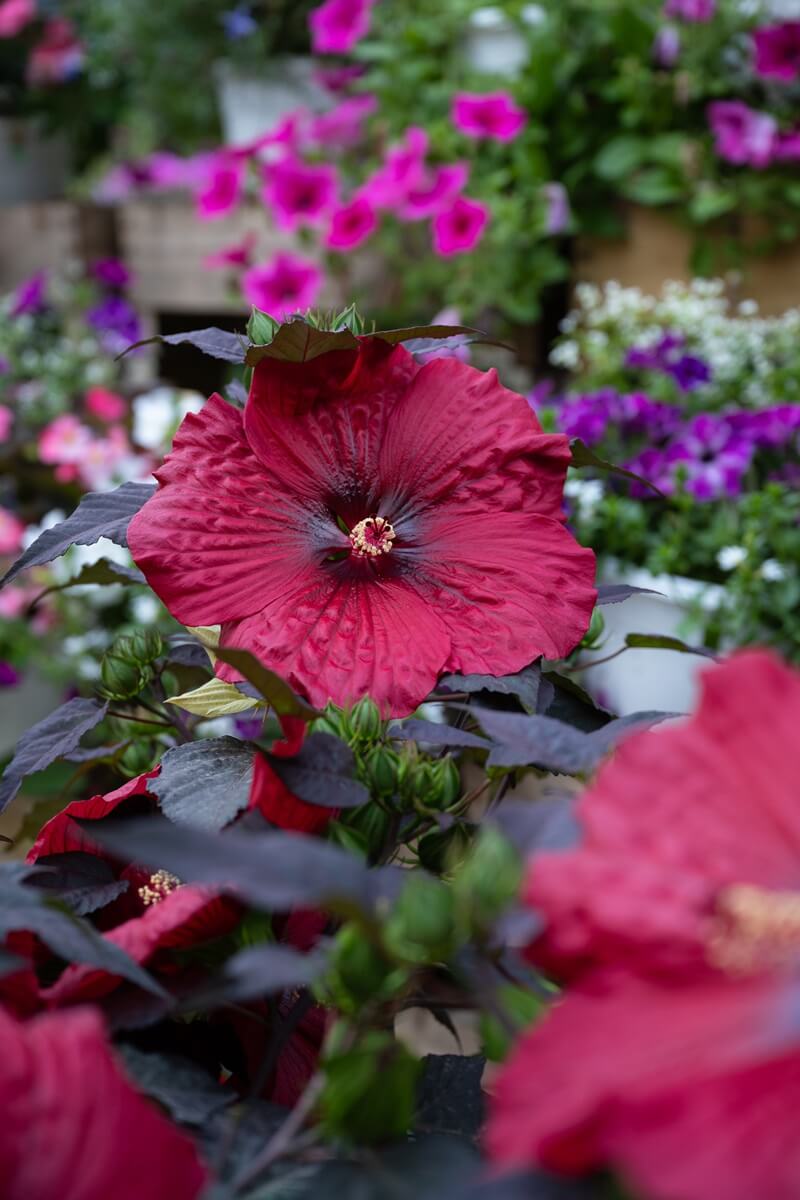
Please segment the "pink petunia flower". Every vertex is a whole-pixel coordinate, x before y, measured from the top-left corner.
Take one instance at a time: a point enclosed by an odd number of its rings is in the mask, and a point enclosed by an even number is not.
[[[366,68],[363,64],[345,64],[338,66],[317,66],[313,73],[313,80],[333,95],[338,95],[347,91],[353,83],[364,75]]]
[[[22,545],[22,540],[26,527],[23,522],[7,509],[0,507],[0,555],[17,554]]]
[[[472,250],[482,238],[490,216],[490,209],[480,202],[459,195],[450,208],[438,213],[433,222],[433,248],[440,257],[448,257]]]
[[[26,79],[29,84],[37,87],[58,84],[73,78],[81,69],[83,65],[84,53],[71,22],[63,18],[54,18],[47,21],[41,39],[31,50],[26,67]]]
[[[250,265],[254,249],[257,242],[257,234],[249,231],[240,242],[230,244],[211,255],[205,257],[203,264],[206,269],[233,268],[243,268]]]
[[[360,190],[376,208],[397,208],[404,204],[412,191],[425,185],[426,178],[425,157],[427,153],[429,141],[427,132],[422,127],[412,126],[405,131],[402,141],[392,146],[387,152],[383,165],[366,180]]]
[[[280,229],[290,231],[304,224],[312,224],[322,219],[336,204],[339,182],[337,169],[329,164],[310,165],[291,157],[264,168],[265,182],[263,197]]]
[[[377,98],[373,95],[362,95],[345,99],[334,108],[311,119],[309,130],[309,140],[327,149],[352,147],[358,143],[362,136],[364,123],[377,109]]]
[[[790,131],[779,135],[775,144],[774,157],[775,161],[786,162],[800,162],[800,126]]]
[[[41,462],[48,464],[80,464],[93,440],[91,430],[72,414],[63,414],[52,421],[41,431],[38,441],[38,455]]]
[[[245,162],[234,157],[223,151],[213,156],[209,162],[205,176],[196,194],[197,215],[203,220],[213,220],[221,218],[236,209],[242,198],[246,166]]]
[[[800,1045],[795,1018],[800,957],[800,817],[797,734],[800,717],[800,676],[767,651],[746,651],[704,674],[700,710],[680,727],[633,737],[619,749],[578,803],[579,843],[573,850],[537,854],[530,865],[524,897],[545,923],[529,954],[569,984],[550,1013],[524,1037],[497,1080],[488,1133],[489,1151],[500,1165],[516,1169],[534,1165],[574,1175],[610,1165],[621,1173],[631,1194],[651,1200],[793,1200],[800,1172],[795,1116],[800,1080]]]
[[[409,189],[403,202],[398,209],[398,215],[402,220],[411,221],[427,219],[448,208],[467,184],[470,171],[469,165],[463,161],[444,165],[427,172],[421,183],[416,187]]]
[[[778,129],[777,121],[769,114],[753,110],[741,101],[718,101],[710,104],[708,108],[709,122],[714,135],[716,153],[724,160],[739,165],[748,165],[758,169],[768,166],[773,157]]]
[[[358,348],[325,354],[301,364],[265,359],[257,365],[244,414],[216,396],[183,422],[158,477],[160,488],[134,518],[127,532],[131,553],[176,619],[188,624],[222,623],[221,644],[248,648],[313,701],[347,704],[368,693],[386,714],[407,715],[423,700],[443,671],[507,674],[540,656],[558,657],[577,643],[588,625],[595,599],[593,554],[579,546],[565,527],[562,510],[563,482],[570,457],[566,436],[543,433],[525,400],[501,386],[494,371],[483,373],[450,358],[420,366],[407,350],[370,337],[359,339]]]
[[[493,93],[476,94],[460,93],[454,97],[451,112],[453,122],[460,131],[471,138],[480,139],[487,138],[502,142],[509,142],[518,136],[527,121],[527,113],[516,104],[512,96],[506,90]]]
[[[370,237],[377,227],[378,221],[376,210],[365,196],[356,196],[349,202],[333,211],[330,226],[325,239],[326,246],[334,250],[342,251],[354,249]]]
[[[666,0],[664,7],[664,15],[669,18],[674,18],[693,23],[709,23],[714,17],[716,12],[717,0]]]
[[[251,267],[242,277],[242,287],[247,302],[279,320],[296,312],[302,312],[315,305],[324,282],[323,273],[316,264],[293,254],[281,252],[269,263]]]
[[[353,48],[368,32],[372,7],[375,0],[328,0],[312,11],[309,17],[312,45],[312,50],[317,54],[336,53],[349,53]]]
[[[93,387],[87,390],[85,402],[86,409],[93,415],[105,422],[122,421],[127,413],[127,404],[125,399],[117,393],[101,387]]]
[[[36,0],[5,0],[0,5],[0,38],[4,39],[16,37],[36,16]]]
[[[13,427],[14,415],[11,409],[4,405],[0,405],[0,443],[5,442],[9,436]]]
[[[800,21],[789,21],[779,24],[758,29],[753,34],[755,49],[755,68],[757,73],[764,78],[790,83],[800,78]]]

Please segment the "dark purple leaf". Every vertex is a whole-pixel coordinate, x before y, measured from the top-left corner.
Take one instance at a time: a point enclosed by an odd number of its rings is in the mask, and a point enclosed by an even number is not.
[[[418,1084],[416,1113],[414,1127],[417,1132],[426,1133],[452,1134],[473,1139],[477,1138],[484,1119],[484,1101],[482,1087],[482,1076],[486,1061],[482,1055],[445,1055],[427,1055],[422,1061],[422,1074]]]
[[[673,636],[654,634],[628,633],[625,639],[625,645],[629,648],[649,648],[670,650],[677,652],[697,655],[717,661],[717,655],[711,651],[703,647],[692,646]]]
[[[197,995],[190,998],[191,1009],[208,1009],[222,1004],[244,1002],[282,993],[286,989],[292,990],[307,987],[322,975],[327,965],[327,957],[320,952],[302,953],[288,946],[271,943],[241,949],[224,963],[222,976]]]
[[[555,851],[570,848],[578,842],[580,831],[576,819],[574,797],[565,793],[554,797],[537,800],[506,799],[489,813],[486,819],[497,826],[519,852],[525,858],[535,851]]]
[[[654,484],[643,477],[627,469],[615,465],[599,457],[579,438],[572,438],[570,442],[570,449],[572,456],[571,466],[577,469],[585,467],[589,467],[631,480],[644,485],[663,498],[666,498],[661,490]]]
[[[126,547],[127,528],[132,518],[157,489],[155,484],[129,482],[112,491],[89,493],[82,498],[78,506],[66,520],[42,533],[15,562],[0,582],[0,587],[11,581],[22,571],[30,567],[49,563],[63,554],[73,545],[92,545],[104,536],[119,546]]]
[[[168,662],[172,662],[181,666],[202,669],[210,673],[211,665],[207,651],[195,637],[187,632],[179,632],[170,636],[167,641],[167,647],[164,656]]]
[[[65,761],[76,763],[97,762],[111,758],[127,745],[125,741],[111,745],[88,747],[81,747],[62,756]]]
[[[442,677],[439,683],[450,691],[472,693],[487,691],[516,697],[527,711],[536,712],[539,707],[542,682],[541,669],[537,662],[515,674],[504,676],[448,674]]]
[[[431,722],[418,718],[412,718],[389,727],[389,737],[398,740],[416,741],[434,746],[475,748],[484,750],[490,748],[490,743],[479,735],[445,724]]]
[[[407,346],[408,342],[423,341],[429,343],[428,350],[432,348],[431,342],[440,341],[449,341],[458,337],[467,339],[472,342],[486,340],[486,335],[474,328],[465,326],[436,324],[381,331],[377,331],[373,336],[392,345],[403,344]]]
[[[117,880],[109,861],[96,855],[75,851],[43,856],[38,858],[30,878],[31,882],[41,890],[53,893],[78,916],[85,916],[101,909],[124,893],[129,887],[127,880]]]
[[[634,595],[640,594],[657,595],[662,595],[653,589],[635,587],[623,584],[597,585],[598,596],[597,601],[597,606],[619,603]]]
[[[153,1099],[179,1124],[201,1128],[214,1116],[230,1105],[235,1097],[199,1064],[176,1054],[145,1051],[135,1046],[121,1042],[114,1047],[122,1060],[127,1074],[139,1090]]]
[[[298,753],[292,757],[268,756],[271,767],[291,792],[306,803],[328,808],[358,808],[369,800],[369,790],[354,778],[355,764],[353,753],[344,742],[330,734],[318,732],[308,736]]]
[[[225,398],[237,407],[243,408],[247,400],[247,391],[241,381],[237,380],[233,380],[225,387],[224,392]]]
[[[141,346],[157,342],[175,346],[187,344],[192,346],[208,356],[231,363],[240,364],[244,362],[247,345],[246,339],[242,336],[213,327],[199,330],[189,331],[164,336],[158,335],[134,343],[121,354],[120,358]]]
[[[77,697],[70,700],[27,731],[19,740],[14,756],[0,780],[0,812],[4,809],[17,793],[25,777],[43,769],[61,757],[75,750],[78,746],[83,735],[98,725],[105,715],[107,706],[94,700]]]
[[[200,740],[170,748],[162,757],[160,774],[148,784],[150,790],[158,797],[161,809],[168,818],[177,824],[218,832],[247,807],[253,774],[254,748],[252,744],[227,736],[219,739]]]

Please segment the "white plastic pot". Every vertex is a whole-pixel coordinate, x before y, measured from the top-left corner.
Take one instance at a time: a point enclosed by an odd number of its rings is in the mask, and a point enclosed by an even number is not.
[[[56,134],[46,134],[37,120],[33,118],[0,117],[0,205],[4,206],[57,199],[64,195],[70,168],[70,149],[66,137]]]
[[[596,699],[621,716],[640,711],[655,710],[680,713],[692,711],[696,704],[700,674],[709,664],[709,658],[671,650],[635,648],[626,650],[612,661],[593,666],[584,673],[580,682]],[[656,634],[677,637],[689,645],[702,646],[702,631],[689,611],[699,600],[704,609],[712,609],[718,602],[723,589],[696,580],[671,576],[653,576],[645,570],[629,570],[613,577],[632,586],[652,589],[656,594],[636,594],[621,603],[606,605],[602,608],[605,630],[602,650],[597,652],[597,658],[605,658],[624,646],[629,633]]]
[[[218,102],[225,141],[229,145],[240,145],[254,140],[277,125],[280,120],[297,108],[304,107],[319,111],[329,106],[328,93],[314,80],[315,62],[311,57],[297,56],[282,56],[269,61],[257,72],[245,72],[235,64],[224,60],[216,64],[215,75]]]
[[[473,11],[467,23],[463,45],[463,53],[466,64],[474,71],[485,74],[504,76],[511,78],[518,77],[527,65],[530,58],[530,45],[521,25],[511,19],[500,6],[486,6]],[[546,20],[546,11],[539,4],[526,4],[520,14],[522,25],[534,28]]]

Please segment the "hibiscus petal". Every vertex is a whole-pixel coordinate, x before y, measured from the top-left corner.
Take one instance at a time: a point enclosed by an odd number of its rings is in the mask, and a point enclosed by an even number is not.
[[[451,509],[475,506],[485,509],[543,514],[561,519],[563,485],[570,458],[567,437],[543,433],[527,400],[500,385],[496,371],[483,372],[452,358],[432,360],[419,371],[401,402],[397,405],[383,439],[380,462],[381,485],[384,496],[396,497],[402,513],[444,505]],[[394,509],[387,514],[397,527],[399,513]]]
[[[403,580],[386,576],[354,579],[346,574],[344,570],[325,576],[317,591],[303,597],[296,595],[250,618],[222,625],[221,643],[247,648],[320,707],[332,696],[342,705],[369,694],[384,714],[396,716],[409,714],[432,689],[447,660],[451,641],[442,619],[419,592]],[[220,675],[229,677],[230,668],[221,668]]]
[[[255,758],[249,808],[257,808],[268,821],[284,830],[312,834],[321,833],[337,814],[337,810],[310,804],[296,797],[272,769],[265,755],[258,753]]]
[[[147,790],[147,781],[158,775],[160,768],[152,770],[131,780],[117,789],[105,795],[99,795],[86,800],[72,802],[44,825],[26,858],[26,862],[35,862],[39,857],[78,851],[109,857],[72,819],[74,817],[91,820],[104,818],[114,812],[122,802],[135,796],[146,796],[156,805],[158,799]]]
[[[153,498],[145,504],[129,526],[128,541],[132,554],[156,592],[179,621],[191,625],[205,625],[252,615],[273,598],[291,591],[297,577],[331,545],[339,545],[344,539],[328,514],[301,506],[293,496],[276,487],[246,442],[241,413],[215,394],[198,414],[188,414],[179,429],[171,452],[156,475],[161,485]]]
[[[0,1011],[0,1106],[4,1116],[0,1132],[0,1173],[3,1200],[132,1200],[195,1200],[206,1184],[206,1172],[190,1139],[180,1132],[128,1083],[109,1052],[98,1013],[87,1011],[41,1017],[21,1026]]]
[[[572,650],[586,631],[596,599],[593,552],[580,546],[558,520],[517,512],[487,513],[480,501],[457,510],[448,505],[416,522],[416,549],[393,551],[409,568],[415,586],[445,622],[453,644],[445,669],[454,672],[501,675],[518,671],[540,655],[557,659]]]

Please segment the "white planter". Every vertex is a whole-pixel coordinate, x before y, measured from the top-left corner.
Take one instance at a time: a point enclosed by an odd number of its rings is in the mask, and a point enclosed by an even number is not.
[[[39,122],[32,118],[0,117],[0,205],[5,206],[23,203],[56,199],[64,195],[70,168],[70,151],[67,139],[61,135],[49,135],[44,132]]]
[[[706,657],[669,650],[629,648],[617,658],[587,670],[580,681],[591,694],[621,716],[640,711],[655,710],[683,713],[694,709],[698,695],[699,674],[710,664]],[[604,645],[596,657],[603,658],[622,648],[629,633],[656,634],[677,637],[690,645],[702,646],[702,632],[690,615],[690,606],[699,599],[705,608],[713,608],[720,597],[722,588],[682,577],[664,576],[654,577],[644,570],[629,570],[613,577],[632,586],[654,589],[659,595],[637,594],[620,603],[602,607],[605,624]]]
[[[487,6],[475,10],[468,19],[463,44],[463,55],[468,66],[475,72],[512,78],[517,78],[528,64],[530,57],[530,43],[520,24],[510,19],[500,6]],[[546,12],[539,4],[526,4],[520,14],[522,25],[534,28],[548,19]]]
[[[296,108],[305,107],[318,112],[329,106],[328,93],[314,80],[315,62],[311,57],[285,56],[268,61],[258,72],[245,73],[236,65],[223,60],[215,65],[215,76],[218,102],[225,141],[229,145],[240,145],[254,140],[277,125],[280,120]]]

